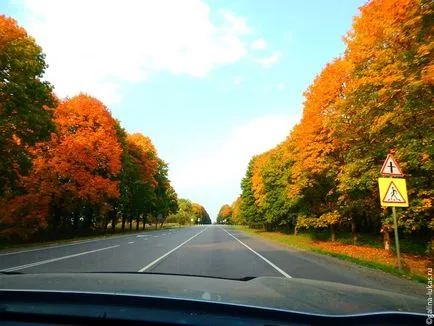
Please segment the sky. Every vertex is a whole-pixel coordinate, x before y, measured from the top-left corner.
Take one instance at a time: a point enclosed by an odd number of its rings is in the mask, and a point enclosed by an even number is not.
[[[129,133],[139,132],[151,138],[161,158],[169,163],[169,177],[180,198],[187,198],[204,206],[214,221],[221,205],[233,202],[240,193],[240,182],[244,175],[250,158],[272,148],[286,138],[295,124],[300,121],[303,105],[303,93],[327,62],[344,53],[345,46],[341,38],[351,27],[352,19],[365,1],[357,0],[156,0],[92,0],[21,0],[2,0],[0,4],[0,12],[17,20],[43,49],[49,66],[44,77],[54,85],[56,94],[62,98],[84,92],[100,99]]]

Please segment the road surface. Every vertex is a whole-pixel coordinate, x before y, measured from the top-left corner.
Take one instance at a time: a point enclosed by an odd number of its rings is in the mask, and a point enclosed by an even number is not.
[[[212,225],[122,235],[101,239],[82,241],[55,246],[12,251],[0,253],[0,271],[5,272],[39,273],[50,272],[142,272],[198,275],[237,279],[245,277],[266,276],[313,279],[336,282],[421,296],[425,294],[424,285],[410,281],[333,258],[312,253],[285,248],[280,245],[258,237],[246,234],[228,227]]]

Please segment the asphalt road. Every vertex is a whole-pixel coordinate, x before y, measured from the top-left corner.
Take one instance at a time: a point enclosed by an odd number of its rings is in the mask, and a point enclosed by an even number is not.
[[[58,272],[142,272],[198,275],[237,279],[245,277],[267,276],[303,278],[336,282],[415,295],[424,295],[424,285],[350,263],[312,253],[284,248],[280,245],[258,237],[249,235],[227,227],[212,225],[177,229],[153,231],[71,243],[57,246],[18,250],[0,253],[0,271],[31,273]]]

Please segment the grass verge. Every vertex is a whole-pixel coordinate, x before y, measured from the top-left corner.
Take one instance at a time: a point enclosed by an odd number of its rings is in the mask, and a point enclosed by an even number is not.
[[[263,230],[251,229],[245,226],[233,226],[235,229],[252,234],[295,248],[302,249],[348,261],[370,268],[380,270],[398,276],[417,281],[422,283],[426,283],[426,269],[429,265],[429,261],[428,257],[409,254],[402,254],[402,261],[403,269],[401,272],[396,266],[396,258],[394,254],[386,251],[381,248],[345,244],[334,242],[313,240],[308,234],[290,235],[279,232],[268,232]]]

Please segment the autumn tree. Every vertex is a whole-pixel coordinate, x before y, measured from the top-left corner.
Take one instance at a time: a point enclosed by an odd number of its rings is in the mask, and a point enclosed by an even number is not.
[[[330,229],[334,241],[335,229],[350,224],[354,243],[357,239],[357,228],[377,232],[381,229],[386,239],[391,228],[390,213],[379,206],[377,179],[383,161],[389,152],[394,152],[407,177],[410,205],[408,209],[398,209],[400,229],[405,232],[418,232],[422,235],[432,233],[434,225],[433,218],[433,146],[432,127],[434,123],[432,108],[434,71],[433,58],[433,6],[431,1],[421,0],[374,0],[361,7],[359,16],[355,18],[352,29],[345,38],[347,48],[343,56],[334,60],[324,68],[304,94],[303,116],[299,124],[295,126],[286,141],[269,151],[252,158],[241,184],[240,216],[251,226],[279,224],[290,221],[293,214],[297,215],[297,228]],[[286,187],[287,198],[280,196]]]
[[[192,203],[192,212],[194,216],[196,225],[197,224],[211,224],[211,220],[208,213],[203,206],[197,203]]]
[[[152,209],[152,202],[156,199],[155,190],[157,186],[158,160],[157,154],[154,146],[149,138],[142,135],[142,134],[137,133],[127,136],[128,147],[128,151],[132,165],[133,165],[131,177],[129,184],[130,195],[129,210],[125,212],[129,215],[130,229],[132,228],[132,221],[135,216],[136,220],[136,230],[139,230],[140,217],[142,216],[143,220],[143,225],[145,227],[147,215],[151,213]]]
[[[21,183],[23,194],[15,197],[8,204],[7,214],[4,222],[17,228],[27,228],[30,233],[34,232],[41,228],[60,229],[58,228],[75,229],[79,226],[86,228],[101,227],[105,214],[111,209],[110,200],[118,198],[119,192],[117,179],[121,168],[121,146],[117,139],[116,123],[104,105],[99,101],[87,95],[81,94],[59,104],[54,113],[54,121],[58,132],[51,135],[51,139],[46,142],[38,143],[32,152],[34,157],[32,170],[28,176],[22,178]]]
[[[380,167],[387,153],[393,151],[406,174],[411,201],[409,209],[399,210],[401,229],[409,231],[432,229],[433,167],[433,154],[432,128],[434,121],[432,110],[433,86],[434,71],[433,66],[433,7],[431,1],[417,0],[379,0],[370,2],[361,8],[361,15],[354,20],[353,28],[346,37],[347,49],[344,57],[353,65],[354,69],[347,87],[344,104],[340,108],[340,118],[336,120],[336,135],[342,141],[345,152],[345,159],[338,177],[342,201],[360,211],[366,211],[365,207],[378,207],[378,191],[376,179]],[[390,230],[390,220],[386,218],[383,222],[383,229]],[[377,216],[391,216],[378,209]]]
[[[242,225],[246,224],[246,221],[242,219],[242,217],[240,213],[241,207],[241,198],[239,195],[236,200],[232,203],[231,207],[232,213],[232,223],[236,225]]]
[[[345,88],[348,82],[351,69],[351,65],[343,59],[338,58],[324,68],[304,94],[305,98],[303,114],[300,124],[295,127],[291,135],[293,164],[291,168],[291,175],[290,198],[296,199],[300,217],[299,227],[305,227],[309,220],[313,222],[313,227],[317,226],[315,219],[323,215],[330,216],[330,212],[339,209],[337,185],[336,180],[341,165],[343,161],[343,153],[339,138],[333,135],[334,130],[331,122],[335,121],[340,114],[339,106],[345,99]],[[335,225],[335,220],[330,220],[332,229]],[[321,224],[326,225],[327,219],[322,219]],[[310,218],[302,221],[304,216]],[[352,231],[355,233],[355,226]],[[355,225],[355,219],[352,224]]]
[[[227,204],[224,204],[220,209],[218,214],[217,217],[217,223],[222,224],[230,224],[231,220],[232,213],[231,206]]]
[[[52,95],[52,87],[47,81],[43,81],[42,78],[46,68],[45,57],[42,51],[33,38],[29,36],[25,30],[17,25],[16,21],[0,14],[0,197],[10,194],[20,176],[26,174],[31,165],[31,158],[26,147],[35,145],[37,142],[48,139],[54,128],[52,120],[52,110],[48,108],[55,106],[55,99]]]

